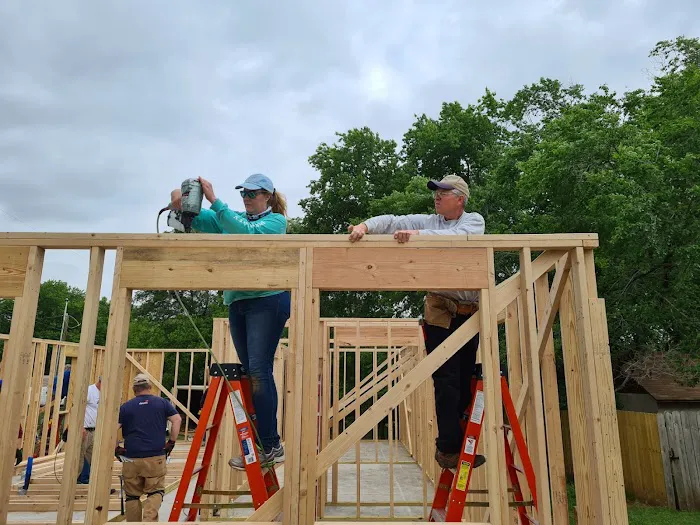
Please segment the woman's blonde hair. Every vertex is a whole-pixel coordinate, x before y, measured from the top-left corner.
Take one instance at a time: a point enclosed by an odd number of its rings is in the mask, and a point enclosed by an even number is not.
[[[286,198],[283,194],[276,190],[272,193],[268,203],[271,208],[273,213],[277,213],[281,214],[286,217],[287,215],[287,202]]]

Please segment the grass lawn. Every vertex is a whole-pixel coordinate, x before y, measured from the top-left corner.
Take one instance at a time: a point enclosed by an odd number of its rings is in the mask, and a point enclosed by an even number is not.
[[[663,525],[667,524],[680,525],[700,525],[700,511],[690,511],[684,512],[662,507],[651,507],[638,503],[628,502],[629,525]]]
[[[636,502],[628,502],[628,509],[629,525],[700,525],[700,511],[693,511],[683,512],[664,507],[652,507]],[[575,504],[575,493],[573,484],[569,483],[567,486],[570,516],[570,525],[575,524],[574,519],[573,508]]]

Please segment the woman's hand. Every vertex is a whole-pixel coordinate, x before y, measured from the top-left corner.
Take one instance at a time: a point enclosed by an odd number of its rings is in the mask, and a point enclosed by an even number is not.
[[[181,194],[181,190],[179,188],[174,190],[171,193],[171,199],[170,208],[173,209],[177,210],[181,210],[182,206],[181,200],[182,196]]]
[[[365,223],[360,224],[355,226],[351,225],[348,227],[348,231],[350,234],[349,239],[351,242],[355,242],[359,240],[367,233],[368,229]]]
[[[201,185],[204,196],[209,202],[213,204],[217,199],[214,192],[213,187],[211,183],[205,179],[200,176],[198,179]]]

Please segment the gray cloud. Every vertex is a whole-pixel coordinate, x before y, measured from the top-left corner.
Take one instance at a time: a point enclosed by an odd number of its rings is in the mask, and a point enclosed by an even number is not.
[[[306,184],[316,176],[306,161],[321,141],[334,141],[334,132],[365,125],[398,142],[417,114],[436,115],[443,101],[475,102],[487,86],[503,98],[543,76],[581,83],[591,91],[605,82],[618,92],[648,85],[655,65],[646,55],[658,40],[700,33],[700,4],[692,0],[666,1],[540,0],[526,3],[500,0],[477,6],[462,1],[254,2],[211,1],[204,4],[157,1],[90,2],[77,0],[29,7],[25,1],[0,3],[0,229],[10,231],[48,231],[153,232],[156,211],[166,203],[169,191],[187,177],[203,175],[213,182],[219,196],[234,206],[240,205],[234,184],[251,172],[267,172],[289,198],[293,217],[302,214],[297,204],[307,193]],[[87,259],[70,252],[47,259],[45,278],[63,278],[76,286],[85,286]],[[102,293],[109,294],[110,267]]]

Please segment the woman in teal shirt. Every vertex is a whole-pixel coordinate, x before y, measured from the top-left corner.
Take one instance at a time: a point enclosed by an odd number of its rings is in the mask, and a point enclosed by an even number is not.
[[[262,442],[263,450],[261,462],[284,462],[284,452],[277,429],[278,396],[273,374],[273,361],[285,324],[290,317],[290,291],[224,291],[224,302],[229,308],[230,331],[239,359],[250,375],[254,408],[256,412],[258,433]],[[253,174],[235,189],[241,189],[245,212],[232,211],[226,204],[216,197],[211,183],[199,177],[204,196],[211,204],[209,211],[204,208],[191,224],[194,231],[209,233],[240,234],[285,234],[287,228],[286,201],[283,195],[276,191],[272,182],[266,175]],[[235,457],[228,462],[231,467],[240,470],[245,470],[243,457]],[[181,195],[179,188],[170,194],[174,207],[179,208]]]

